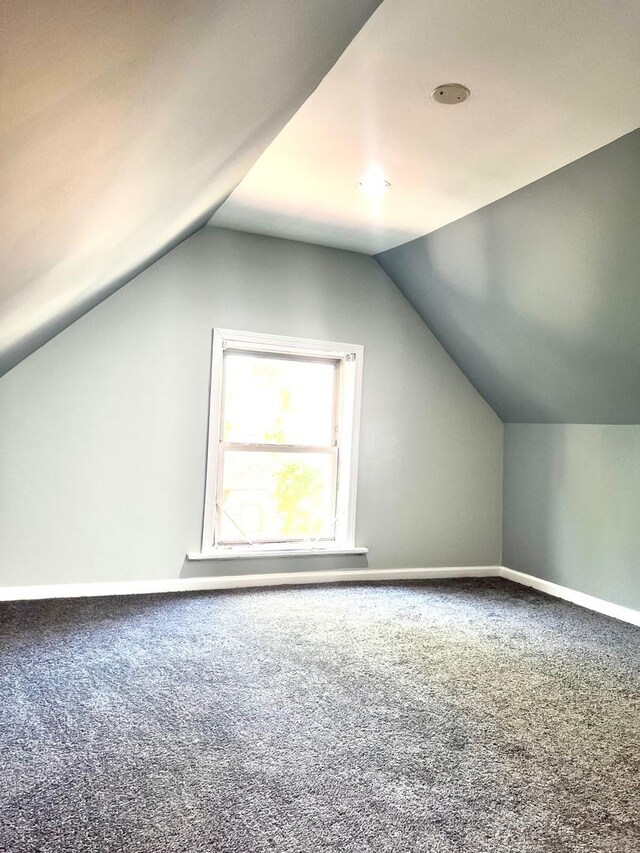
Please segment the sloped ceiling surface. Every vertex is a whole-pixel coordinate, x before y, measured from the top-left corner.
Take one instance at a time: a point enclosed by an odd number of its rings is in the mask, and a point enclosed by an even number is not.
[[[510,195],[428,235],[378,255],[377,260],[419,312],[454,359],[503,420],[509,422],[640,423],[640,129]]]
[[[385,0],[357,35],[326,78],[258,160],[213,218],[216,225],[349,248],[374,254],[429,233],[536,180],[636,129],[640,114],[640,0]],[[470,86],[471,98],[458,106],[443,106],[430,99],[433,88],[454,80]],[[382,172],[392,187],[382,196],[356,190],[357,181],[371,169]]]
[[[0,372],[4,372],[179,240],[205,222],[326,73],[381,0],[179,0],[2,0],[0,135]]]

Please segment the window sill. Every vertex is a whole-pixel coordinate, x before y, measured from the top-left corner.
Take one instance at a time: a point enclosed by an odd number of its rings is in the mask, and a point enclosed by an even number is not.
[[[333,546],[324,548],[304,549],[275,549],[271,548],[253,549],[213,548],[209,551],[203,552],[189,552],[186,556],[188,561],[221,560],[247,559],[277,557],[293,557],[351,555],[364,555],[368,553],[367,547],[348,547]]]

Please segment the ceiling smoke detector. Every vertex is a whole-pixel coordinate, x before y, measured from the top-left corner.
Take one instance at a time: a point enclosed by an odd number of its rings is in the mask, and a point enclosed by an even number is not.
[[[432,99],[438,103],[448,105],[455,105],[466,101],[470,96],[470,90],[464,85],[457,83],[442,84],[436,87],[431,94]]]

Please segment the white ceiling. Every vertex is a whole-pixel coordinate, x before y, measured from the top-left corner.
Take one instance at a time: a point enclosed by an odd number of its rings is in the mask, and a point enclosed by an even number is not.
[[[211,221],[218,225],[376,253],[439,228],[539,178],[636,128],[640,123],[640,1],[629,0],[384,0],[324,80],[270,145]],[[472,89],[471,100],[454,107],[438,105],[430,100],[430,91],[442,82],[462,82]],[[392,185],[381,201],[371,200],[354,186],[371,166],[380,167]]]
[[[219,0],[56,0],[2,0],[0,45],[0,374],[93,306],[191,230],[205,222],[328,71],[380,0],[330,3],[325,0]]]

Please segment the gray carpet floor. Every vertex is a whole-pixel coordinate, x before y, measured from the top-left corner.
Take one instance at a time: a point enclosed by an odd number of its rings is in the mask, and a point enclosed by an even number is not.
[[[404,584],[357,585],[0,604],[1,694],[0,727],[0,849],[5,853],[199,853],[267,853],[365,853],[497,853],[630,853],[639,849],[639,630],[498,579]]]

